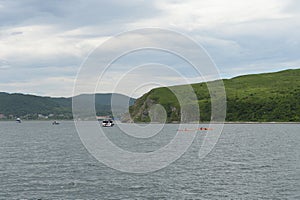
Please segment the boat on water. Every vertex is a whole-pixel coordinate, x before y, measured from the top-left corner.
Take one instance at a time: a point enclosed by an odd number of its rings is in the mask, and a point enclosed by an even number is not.
[[[112,119],[106,119],[108,120],[103,120],[102,123],[102,127],[113,127],[114,125],[114,123]]]
[[[22,122],[20,118],[17,118],[16,121],[17,123],[21,123]]]
[[[178,129],[178,131],[182,131],[186,132],[191,131],[206,131],[213,130],[213,128],[201,127],[200,128],[194,129],[187,129],[189,128],[182,129]]]
[[[52,125],[59,125],[60,123],[56,121],[54,121],[53,120]]]

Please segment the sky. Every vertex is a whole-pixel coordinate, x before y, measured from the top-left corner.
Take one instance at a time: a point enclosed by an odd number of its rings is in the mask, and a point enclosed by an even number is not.
[[[238,75],[278,71],[286,69],[299,68],[300,64],[300,2],[295,0],[254,0],[250,1],[242,0],[188,0],[184,1],[174,0],[121,0],[102,1],[96,0],[54,0],[50,1],[20,0],[0,0],[0,91],[12,93],[22,93],[56,97],[63,96],[68,97],[73,95],[74,82],[81,66],[95,48],[116,35],[128,31],[142,28],[155,27],[176,31],[188,36],[204,47],[217,67],[222,78],[230,78]],[[155,71],[157,66],[144,65],[136,76],[131,72],[130,81],[140,78],[134,96],[137,97],[153,87],[176,84],[176,76],[172,73],[165,73],[160,84],[150,84],[146,87],[142,86],[143,77],[156,76]],[[147,51],[128,58],[120,59],[116,65],[128,66],[129,70],[134,63],[147,64],[146,58],[150,57],[155,58],[157,63],[172,65],[186,69],[185,64],[173,57],[160,55]],[[126,91],[126,84],[130,82],[122,81],[123,89],[117,92],[132,95],[132,91]],[[97,92],[112,92],[111,89],[98,87]],[[123,74],[125,70],[116,68],[112,73]],[[194,77],[187,77],[191,83],[195,81]],[[110,84],[108,79],[106,84]]]

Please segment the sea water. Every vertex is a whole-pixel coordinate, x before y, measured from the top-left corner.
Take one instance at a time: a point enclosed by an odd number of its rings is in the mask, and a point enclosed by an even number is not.
[[[54,126],[51,122],[43,121],[24,122],[20,124],[13,122],[0,122],[0,199],[300,199],[300,124],[226,124],[219,140],[212,152],[203,159],[198,159],[198,153],[203,133],[199,131],[192,145],[182,157],[165,168],[151,173],[139,174],[124,173],[108,167],[91,156],[83,145],[76,131],[74,123],[70,121],[63,121],[60,125]],[[179,125],[167,124],[162,132],[157,135],[147,139],[135,138],[123,133],[117,126],[106,129],[107,137],[120,148],[134,152],[151,152],[166,145],[174,135]]]

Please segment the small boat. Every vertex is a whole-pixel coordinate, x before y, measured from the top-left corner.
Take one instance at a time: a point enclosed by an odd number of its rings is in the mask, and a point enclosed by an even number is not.
[[[214,130],[211,128],[201,127],[199,128],[197,129],[199,130]]]
[[[103,120],[102,122],[102,126],[105,127],[113,127],[114,125],[114,123],[112,119],[107,119],[109,120]]]
[[[17,118],[16,121],[17,123],[21,123],[22,122],[20,118]]]
[[[193,131],[203,131],[207,130],[205,131],[212,130],[213,130],[213,128],[199,127],[201,128],[193,129],[186,129],[188,128],[182,129],[178,129],[178,131],[186,131],[184,132]]]
[[[56,121],[52,122],[52,125],[59,125],[60,123]]]

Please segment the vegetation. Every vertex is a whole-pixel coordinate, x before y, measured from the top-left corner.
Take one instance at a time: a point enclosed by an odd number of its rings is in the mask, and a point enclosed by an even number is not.
[[[16,117],[20,117],[23,119],[33,120],[38,119],[72,119],[72,98],[59,98],[43,97],[31,95],[19,94],[11,94],[0,92],[0,120],[15,119]],[[95,106],[97,115],[111,115],[111,100],[112,94],[95,94]],[[128,99],[131,106],[134,102],[134,99],[128,97],[120,94],[114,94],[117,95],[117,99]],[[79,95],[83,97],[87,97],[89,95]],[[119,109],[124,109],[123,107]]]
[[[226,121],[238,121],[261,122],[300,122],[300,69],[295,69],[272,73],[240,76],[230,79],[224,79],[223,81],[225,86],[227,102],[227,108]],[[130,107],[130,113],[134,121],[145,122],[150,122],[149,112],[152,105],[159,104],[165,108],[167,115],[167,122],[180,121],[181,117],[180,109],[180,105],[172,90],[184,91],[188,86],[186,85],[169,87],[157,88],[145,94],[140,98],[136,100],[136,103]],[[205,83],[191,84],[196,95],[200,111],[200,121],[210,121],[211,113],[211,101],[208,89]]]
[[[300,122],[300,69],[295,69],[272,73],[241,76],[230,79],[223,80],[225,86],[227,102],[227,108],[226,121],[237,121],[241,122],[245,121],[256,122]],[[194,102],[199,105],[200,115],[200,121],[210,121],[211,117],[211,100],[206,83],[198,83],[196,84],[157,88],[152,90],[136,100],[130,98],[130,115],[133,120],[139,122],[151,122],[151,112],[157,103],[164,107],[164,114],[161,109],[156,110],[162,115],[166,114],[167,118],[167,122],[178,122],[182,119],[181,106],[185,106],[192,111]],[[0,119],[14,119],[17,117],[24,119],[72,119],[72,98],[56,98],[19,94],[11,94],[0,92]],[[97,94],[95,97],[95,107],[98,115],[111,115],[111,100],[112,94]],[[185,94],[191,86],[195,95],[194,99]],[[185,99],[178,100],[174,92],[181,94]],[[118,112],[125,112],[127,108],[120,106]],[[117,99],[129,99],[123,95],[119,95]],[[161,117],[152,115],[156,119],[161,120]],[[126,115],[126,120],[130,122],[130,117]],[[78,97],[86,97],[89,95],[81,95]]]

